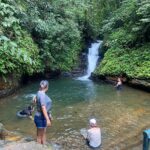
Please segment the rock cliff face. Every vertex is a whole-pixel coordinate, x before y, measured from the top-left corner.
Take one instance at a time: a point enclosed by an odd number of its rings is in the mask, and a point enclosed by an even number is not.
[[[28,75],[16,76],[12,74],[13,75],[8,75],[4,77],[0,76],[0,98],[2,98],[9,95],[13,94],[20,86],[26,84],[31,81],[36,81],[40,79],[49,79],[56,78],[60,75],[60,71],[58,70],[54,71],[51,71],[43,73],[34,74],[30,76]]]
[[[150,92],[150,80],[142,80],[136,79],[132,79],[128,81],[128,83],[129,85],[134,87],[135,88],[139,88],[147,91]]]
[[[4,78],[7,78],[5,79],[2,77],[0,75],[0,98],[2,98],[3,97],[11,94],[17,90],[20,84],[20,80],[19,77],[13,76],[15,75],[10,75]]]

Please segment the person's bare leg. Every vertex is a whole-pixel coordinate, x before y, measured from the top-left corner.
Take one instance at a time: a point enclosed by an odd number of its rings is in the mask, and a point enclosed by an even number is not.
[[[42,144],[45,144],[46,142],[46,128],[43,129],[42,140]]]
[[[37,128],[37,141],[38,143],[43,144],[43,141],[42,141],[44,129],[42,128]]]

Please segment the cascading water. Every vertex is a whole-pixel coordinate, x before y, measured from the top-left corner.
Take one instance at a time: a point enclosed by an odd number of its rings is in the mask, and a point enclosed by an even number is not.
[[[91,75],[91,73],[95,70],[99,56],[98,53],[99,55],[99,50],[98,52],[100,45],[101,47],[102,41],[97,41],[96,43],[92,43],[91,46],[88,51],[88,66],[86,75],[78,78],[78,80],[88,80],[88,79]]]

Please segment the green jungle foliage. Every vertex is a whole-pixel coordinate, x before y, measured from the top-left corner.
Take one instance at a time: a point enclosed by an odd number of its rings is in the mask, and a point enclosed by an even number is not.
[[[24,1],[24,7],[18,15],[21,21],[22,26],[28,30],[32,35],[35,41],[40,47],[40,55],[42,59],[45,66],[44,70],[61,70],[70,71],[77,63],[79,58],[79,54],[83,48],[85,43],[86,39],[95,39],[99,34],[100,24],[98,18],[103,18],[103,16],[97,15],[100,7],[97,7],[98,1],[82,0],[69,0],[71,1],[65,0],[54,0],[50,1],[44,0],[42,1],[38,0],[33,1]],[[104,3],[104,0],[99,0],[99,2]],[[98,5],[102,7],[103,9],[103,5]],[[110,8],[105,9],[108,11]],[[105,10],[102,11],[105,12]]]
[[[25,11],[20,13],[19,15],[21,22],[22,26],[25,28],[32,34],[33,38],[38,45],[40,49],[40,54],[42,61],[45,70],[63,70],[67,71],[70,70],[77,61],[78,55],[81,49],[80,39],[81,39],[80,35],[80,31],[78,29],[78,24],[64,11],[62,6],[61,5],[56,7],[50,4],[49,2],[45,1],[40,1],[36,0],[34,1],[30,1],[26,2],[26,9]]]
[[[107,50],[104,56],[104,58],[98,67],[96,71],[96,74],[105,75],[124,75],[131,78],[137,78],[146,79],[150,78],[150,22],[150,1],[148,0],[136,1],[138,0],[124,0],[120,8],[119,8],[115,11],[113,13],[106,21],[105,19],[101,32],[105,35],[104,44],[105,50],[107,47]]]
[[[104,35],[104,46],[107,51],[102,62],[96,71],[96,74],[109,75],[117,75],[124,74],[130,77],[145,78],[149,78],[150,74],[148,67],[149,63],[150,21],[150,4],[149,0],[102,0],[36,0],[32,1],[26,0],[0,0],[0,74],[4,76],[11,73],[19,75],[26,74],[30,74],[52,70],[69,71],[78,64],[79,55],[84,48],[88,40],[95,40],[100,36]]]
[[[19,24],[19,20],[15,16],[16,12],[16,8],[8,3],[2,2],[0,2],[0,74],[3,75],[14,73],[17,75],[20,75],[24,73],[32,74],[33,72],[37,72],[41,71],[41,65],[39,57],[38,58],[39,51],[37,47],[34,43],[31,37],[27,32],[23,30]]]
[[[112,0],[105,4],[104,0],[93,1],[89,0],[46,0],[36,0],[32,1],[26,0],[0,0],[0,52],[1,56],[0,63],[0,74],[5,75],[11,73],[25,74],[30,74],[38,72],[53,70],[68,71],[72,69],[78,63],[79,55],[88,39],[95,39],[99,34],[101,21],[106,17],[110,10],[115,9],[119,6],[116,4],[116,0]]]

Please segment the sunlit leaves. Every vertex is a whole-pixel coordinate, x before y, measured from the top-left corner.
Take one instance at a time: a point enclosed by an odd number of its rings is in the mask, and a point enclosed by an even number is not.
[[[150,39],[150,6],[150,2],[149,0],[145,0],[137,2],[136,0],[124,0],[121,7],[114,12],[109,18],[110,19],[105,20],[104,25],[102,29],[102,31],[105,35],[105,41],[104,45],[107,45],[108,50],[107,51],[104,56],[104,58],[101,63],[97,69],[96,73],[98,74],[109,75],[125,75],[131,78],[150,78],[150,70],[148,66],[150,65],[150,43],[149,45]],[[122,23],[120,21],[121,19]]]
[[[130,49],[112,48],[108,50],[105,54],[105,58],[97,69],[96,72],[104,75],[118,75],[125,74],[129,77],[140,78],[150,78],[150,67],[149,69],[150,61],[150,55],[149,50],[150,44],[148,44],[139,48]]]
[[[58,4],[56,0],[52,4],[46,1],[37,1],[35,2],[28,2],[28,4],[27,11],[23,13],[25,13],[25,20],[21,18],[21,22],[23,26],[27,28],[30,27],[29,31],[31,31],[31,33],[36,40],[37,44],[40,46],[41,50],[40,55],[43,62],[45,64],[44,69],[49,70],[70,70],[75,64],[75,60],[77,60],[77,57],[79,53],[79,50],[81,50],[80,41],[81,40],[80,33],[77,22],[75,22],[75,18],[70,16],[67,11],[69,10],[69,9],[68,5],[71,4],[66,1],[60,1]],[[32,10],[31,7],[35,7]]]
[[[41,62],[40,63],[39,51],[37,47],[34,43],[30,35],[25,32],[20,25],[20,20],[16,16],[18,12],[18,9],[12,4],[16,4],[14,2],[10,0],[7,1],[4,1],[0,3],[0,26],[2,31],[0,37],[0,73],[1,75],[13,73],[21,75],[25,73],[32,74],[32,73],[42,71]]]

